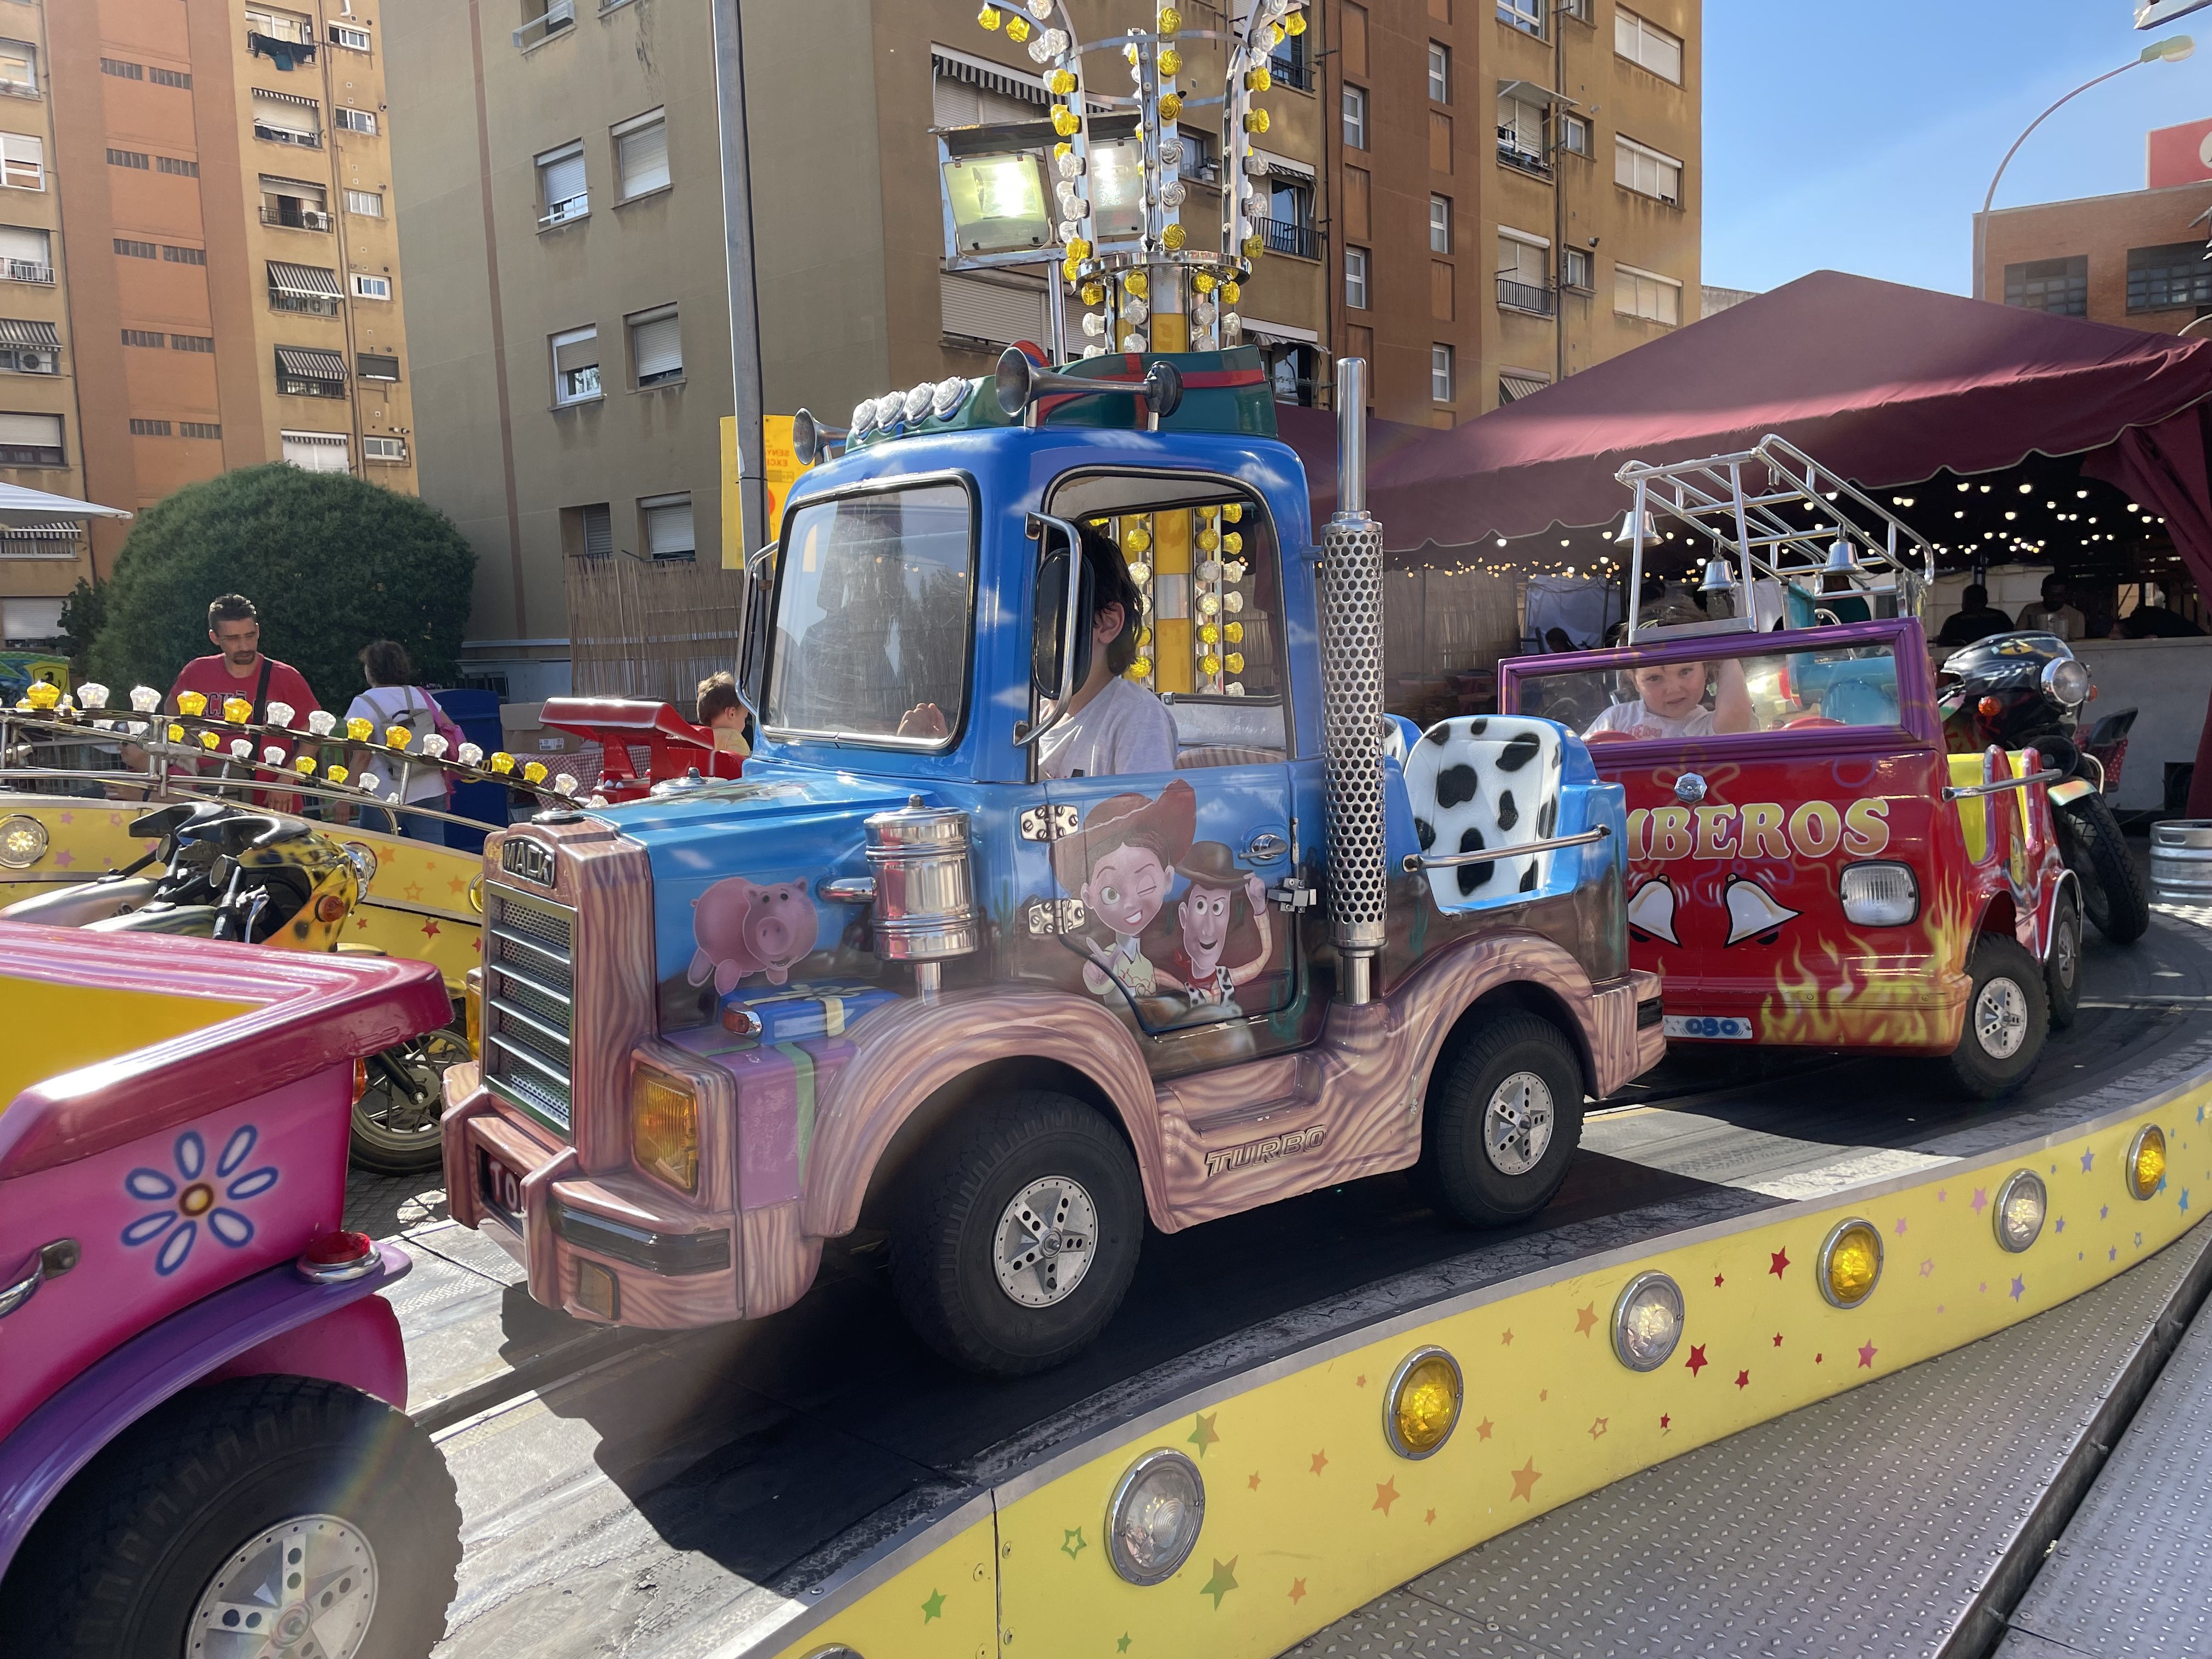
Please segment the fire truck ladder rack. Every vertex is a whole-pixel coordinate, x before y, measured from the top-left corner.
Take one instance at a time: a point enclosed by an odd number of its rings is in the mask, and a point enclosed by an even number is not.
[[[1850,483],[1832,472],[1778,435],[1768,434],[1749,451],[1662,465],[1632,461],[1615,475],[1635,497],[1622,534],[1632,544],[1628,619],[1631,637],[1745,632],[1919,613],[1936,568],[1930,543]],[[1642,623],[1639,614],[1645,551],[1657,538],[1659,514],[1711,541],[1700,590],[1709,609],[1729,613],[1686,623]]]

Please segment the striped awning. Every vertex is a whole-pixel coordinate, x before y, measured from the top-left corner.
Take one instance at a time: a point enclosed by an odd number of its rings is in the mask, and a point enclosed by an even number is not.
[[[58,349],[60,343],[53,324],[37,320],[0,318],[0,344],[43,348]]]
[[[260,188],[266,193],[312,193],[319,198],[328,190],[326,183],[295,179],[278,175],[260,174],[259,179]]]
[[[80,523],[56,521],[14,526],[0,529],[0,538],[54,541],[77,541],[83,535],[83,526]]]
[[[314,109],[319,109],[319,101],[313,98],[254,87],[252,90],[252,96]]]
[[[933,71],[941,76],[979,87],[1006,96],[1043,106],[1050,102],[1049,95],[1041,82],[985,60],[939,46],[932,46]]]
[[[1507,368],[1499,372],[1499,390],[1502,402],[1517,401],[1543,390],[1551,383],[1548,378],[1534,372]]]
[[[270,283],[278,292],[291,295],[336,298],[343,296],[334,270],[271,260],[268,262]]]
[[[305,378],[343,382],[346,377],[343,358],[338,352],[321,349],[280,347],[275,348],[278,365],[283,373]]]

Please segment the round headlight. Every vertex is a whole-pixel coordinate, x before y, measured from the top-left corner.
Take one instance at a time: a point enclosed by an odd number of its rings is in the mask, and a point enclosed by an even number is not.
[[[1126,1581],[1139,1585],[1156,1584],[1172,1576],[1188,1557],[1199,1537],[1204,1512],[1204,1488],[1199,1470],[1188,1456],[1172,1449],[1157,1449],[1144,1455],[1127,1470],[1112,1494],[1107,1520],[1109,1556],[1115,1572]]]
[[[2138,1200],[2148,1200],[2162,1187],[2166,1164],[2166,1147],[2162,1130],[2154,1123],[2140,1129],[2130,1146],[2127,1158],[2126,1177],[2131,1194]]]
[[[2009,1176],[2000,1187],[1993,1216],[1996,1240],[2003,1249],[2015,1253],[2026,1250],[2035,1242],[2045,1222],[2048,1198],[2043,1181],[2030,1170],[2021,1170]]]
[[[1618,1359],[1633,1371],[1646,1372],[1656,1370],[1668,1359],[1679,1342],[1685,1319],[1685,1304],[1679,1285],[1666,1273],[1654,1271],[1638,1274],[1628,1283],[1615,1303],[1613,1326],[1613,1345]]]
[[[1827,1236],[1820,1252],[1818,1277],[1823,1295],[1836,1308],[1849,1309],[1861,1304],[1869,1296],[1880,1279],[1884,1253],[1880,1234],[1869,1221],[1855,1218],[1838,1224]]]
[[[971,383],[962,377],[950,377],[938,383],[934,390],[932,404],[933,413],[939,418],[949,417],[956,412],[965,400]]]
[[[45,825],[34,817],[19,814],[0,821],[0,866],[19,869],[34,865],[47,849],[49,836]]]
[[[1463,1377],[1455,1359],[1443,1348],[1430,1346],[1414,1350],[1396,1369],[1386,1396],[1383,1427],[1391,1449],[1403,1457],[1419,1459],[1432,1455],[1449,1439],[1458,1420],[1463,1394]]]
[[[875,424],[878,429],[887,431],[898,424],[902,418],[904,407],[904,395],[895,391],[882,395],[875,401]]]
[[[355,867],[360,884],[364,890],[373,883],[379,867],[377,856],[373,848],[367,843],[351,840],[343,844],[343,851]]]
[[[904,396],[902,412],[904,419],[909,422],[919,421],[930,411],[935,389],[932,383],[923,382],[910,389]]]
[[[856,404],[850,418],[849,436],[856,439],[865,435],[873,422],[875,406],[873,399],[864,399]]]
[[[2063,707],[2076,707],[2085,701],[2089,692],[2091,676],[2087,665],[2071,657],[2056,659],[2046,664],[2040,676],[2043,689],[2048,696]]]

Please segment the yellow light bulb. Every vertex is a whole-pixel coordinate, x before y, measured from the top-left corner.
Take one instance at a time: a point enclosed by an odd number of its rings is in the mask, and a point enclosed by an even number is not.
[[[1061,270],[1064,279],[1073,285],[1080,278],[1082,266],[1080,261],[1070,257],[1063,261]]]
[[[1095,282],[1084,283],[1079,293],[1079,298],[1085,307],[1099,306],[1104,302],[1106,293],[1103,284]]]
[[[1222,546],[1224,552],[1234,554],[1241,551],[1243,548],[1242,533],[1231,531],[1224,533],[1222,538]]]
[[[48,711],[58,708],[61,696],[60,688],[50,682],[34,682],[27,690],[23,699],[34,711]]]
[[[1200,637],[1202,642],[1211,645],[1219,642],[1220,637],[1220,629],[1215,624],[1210,623],[1202,626],[1200,630]]]
[[[204,731],[198,734],[202,744],[210,750],[216,748],[220,741],[218,734],[211,731]]]
[[[1263,40],[1271,48],[1280,45],[1285,36],[1283,28],[1278,25],[1270,25],[1263,33]]]
[[[1159,118],[1163,123],[1176,121],[1182,106],[1182,100],[1179,94],[1170,92],[1161,95],[1158,105]]]
[[[1241,299],[1241,287],[1237,283],[1231,281],[1222,284],[1220,290],[1220,299],[1223,303],[1234,307]]]
[[[1128,673],[1130,678],[1139,680],[1150,678],[1153,671],[1153,664],[1148,657],[1139,656],[1132,662]]]
[[[1241,246],[1241,250],[1245,258],[1255,262],[1263,257],[1265,252],[1265,244],[1261,235],[1255,233],[1244,239]]]
[[[1220,544],[1220,532],[1209,525],[1197,534],[1197,544],[1201,550],[1210,552],[1217,550]]]
[[[1201,658],[1200,666],[1202,672],[1210,678],[1219,673],[1221,666],[1220,658],[1212,654],[1209,653]]]
[[[1149,648],[1152,641],[1152,630],[1148,627],[1139,627],[1135,642],[1140,650]]]
[[[1148,279],[1143,270],[1131,270],[1123,276],[1123,285],[1126,291],[1133,296],[1144,297],[1148,290]]]
[[[1079,236],[1070,240],[1066,245],[1066,258],[1071,261],[1079,262],[1089,258],[1093,247],[1087,239]],[[1064,112],[1070,114],[1073,119],[1073,112]]]
[[[334,764],[326,769],[325,776],[329,781],[334,784],[342,784],[345,782],[349,775],[349,769],[342,764]]]
[[[1072,137],[1079,128],[1080,121],[1076,112],[1066,105],[1056,105],[1053,110],[1051,118],[1054,131],[1064,137]]]
[[[1165,227],[1163,232],[1163,243],[1170,252],[1179,252],[1185,246],[1187,240],[1186,228],[1178,222]]]
[[[1055,94],[1064,95],[1072,94],[1075,89],[1075,78],[1071,71],[1065,69],[1054,70],[1048,78],[1047,83],[1049,89]]]
[[[1227,670],[1231,673],[1243,673],[1244,666],[1244,659],[1241,653],[1231,652],[1225,656],[1224,660]]]
[[[346,721],[347,736],[349,739],[358,742],[369,741],[373,732],[373,723],[367,719],[356,717]]]
[[[1240,522],[1243,515],[1243,507],[1241,503],[1231,502],[1224,505],[1220,509],[1221,517],[1226,521],[1231,524]]]
[[[496,751],[490,757],[489,763],[490,768],[495,773],[504,775],[514,771],[516,763],[514,756],[505,751]]]
[[[1194,274],[1192,277],[1193,288],[1200,295],[1210,293],[1217,285],[1216,279],[1210,272],[1200,271]]]
[[[1244,625],[1241,623],[1233,621],[1224,625],[1224,637],[1228,642],[1234,644],[1241,642],[1244,636]]]
[[[549,769],[541,762],[534,759],[526,763],[522,769],[526,781],[534,783],[542,782],[549,774]]]
[[[1148,532],[1141,527],[1133,527],[1123,537],[1123,548],[1127,554],[1141,555],[1149,550],[1152,544],[1152,538]]]
[[[399,750],[404,750],[411,740],[413,733],[408,727],[394,726],[386,728],[385,740],[387,746]]]
[[[1158,62],[1159,74],[1165,78],[1177,76],[1182,67],[1183,61],[1180,52],[1172,46],[1160,51]]]
[[[302,776],[311,775],[315,770],[317,763],[313,756],[301,755],[296,758],[294,763],[295,770]]]
[[[996,31],[1000,28],[1004,20],[1002,13],[994,6],[985,4],[978,12],[976,21],[981,27],[988,31]]]
[[[1249,71],[1244,78],[1244,85],[1248,90],[1256,93],[1269,91],[1272,87],[1272,76],[1268,67],[1262,65]]]
[[[173,722],[167,726],[167,738],[172,743],[181,743],[185,737],[185,728],[179,724]]]
[[[1162,36],[1172,36],[1179,33],[1183,20],[1179,9],[1172,6],[1161,7],[1157,15],[1157,33]]]
[[[229,723],[245,723],[252,714],[252,705],[250,700],[241,697],[231,696],[224,699],[222,708],[222,717]]]
[[[1018,44],[1026,41],[1032,32],[1028,19],[1017,15],[1006,21],[1005,30],[1007,38]]]
[[[1293,37],[1302,35],[1306,32],[1307,21],[1304,12],[1293,12],[1285,20],[1283,25],[1285,33]]]
[[[179,711],[186,716],[196,717],[203,714],[207,706],[207,699],[204,695],[195,691],[186,691],[179,695],[177,702]]]

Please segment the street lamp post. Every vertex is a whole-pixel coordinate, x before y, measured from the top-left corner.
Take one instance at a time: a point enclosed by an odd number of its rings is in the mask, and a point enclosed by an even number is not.
[[[2078,95],[2141,64],[2154,62],[2183,62],[2193,53],[2193,39],[2185,34],[2148,44],[2135,59],[2081,84],[2062,96],[2034,118],[2008,149],[1992,178],[1981,212],[1976,217],[1974,229],[1972,294],[1976,299],[1984,298],[1984,264],[1987,218],[1993,204],[1995,192],[2009,162],[2034,131],[2056,111]]]

